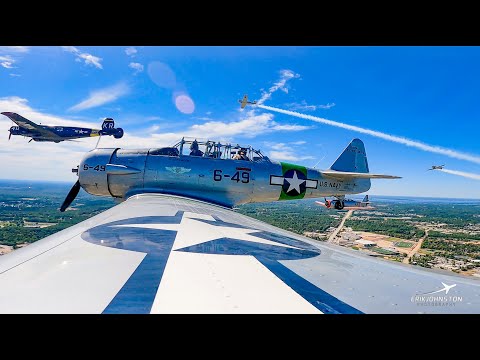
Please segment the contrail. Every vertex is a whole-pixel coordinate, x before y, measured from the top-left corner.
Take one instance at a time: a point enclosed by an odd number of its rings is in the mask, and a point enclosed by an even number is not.
[[[271,95],[278,90],[281,90],[287,93],[288,93],[288,88],[285,86],[289,79],[301,77],[300,76],[291,70],[281,70],[280,73],[280,79],[271,87],[270,87],[268,91],[263,93],[261,97],[256,103],[261,104],[267,100],[270,99]]]
[[[480,164],[480,156],[465,153],[450,149],[423,143],[418,141],[381,132],[347,124],[314,116],[277,108],[260,104],[257,104],[257,107],[276,112],[309,120],[320,123],[353,131],[369,135],[389,141],[399,143],[407,146],[412,147],[428,152],[440,154],[453,158],[469,161],[475,163]]]
[[[454,175],[462,176],[463,177],[478,180],[480,180],[480,174],[475,174],[461,171],[445,169],[437,169],[437,170]]]

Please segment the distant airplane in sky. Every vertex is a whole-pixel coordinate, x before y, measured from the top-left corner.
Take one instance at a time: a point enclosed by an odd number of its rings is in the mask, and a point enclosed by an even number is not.
[[[20,135],[26,137],[30,137],[30,141],[53,142],[58,143],[62,141],[81,138],[108,135],[112,135],[117,139],[122,137],[124,133],[123,128],[115,128],[114,120],[111,118],[105,118],[103,122],[101,130],[89,128],[74,127],[66,126],[57,126],[39,125],[29,120],[14,112],[2,112],[1,114],[5,115],[18,125],[16,126],[12,126],[9,130],[9,141],[12,135]]]
[[[243,98],[238,100],[241,104],[241,109],[244,109],[248,103],[249,104],[254,105],[258,103],[255,101],[248,101],[248,97],[246,93]]]
[[[370,206],[370,202],[367,194],[362,201],[357,201],[350,199],[344,199],[328,200],[325,198],[325,202],[316,201],[316,203],[329,209],[346,210],[370,210],[375,208]]]
[[[434,165],[429,169],[427,170],[439,170],[444,169],[442,168],[446,165]]]

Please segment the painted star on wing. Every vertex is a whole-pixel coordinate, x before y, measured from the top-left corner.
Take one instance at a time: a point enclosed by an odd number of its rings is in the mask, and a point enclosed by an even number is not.
[[[177,233],[172,250],[176,250],[182,248],[195,245],[225,237],[251,242],[277,246],[286,248],[299,249],[295,247],[254,236],[259,230],[244,228],[237,228],[226,226],[214,226],[197,220],[197,214],[192,213],[184,215],[180,224],[166,224],[162,223],[142,224],[133,224],[117,225],[114,227],[125,227],[164,230],[170,230],[177,231]]]
[[[294,189],[300,194],[301,193],[300,186],[302,184],[307,181],[304,179],[299,179],[297,176],[297,171],[294,171],[294,174],[292,178],[285,178],[286,181],[288,181],[289,185],[287,192],[288,193]]]

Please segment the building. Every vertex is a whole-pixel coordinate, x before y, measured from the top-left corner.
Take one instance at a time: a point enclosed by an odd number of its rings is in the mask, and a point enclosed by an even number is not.
[[[376,243],[368,240],[360,239],[359,240],[355,240],[355,243],[360,245],[364,247],[364,248],[368,248],[373,247],[377,245]]]

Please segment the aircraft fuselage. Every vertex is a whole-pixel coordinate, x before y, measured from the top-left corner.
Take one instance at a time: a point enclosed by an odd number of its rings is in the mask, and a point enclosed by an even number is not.
[[[93,195],[110,196],[123,199],[137,193],[156,192],[190,197],[230,207],[244,203],[302,199],[363,193],[370,189],[370,179],[352,179],[346,180],[323,176],[318,170],[292,164],[267,160],[254,161],[212,158],[181,155],[177,156],[155,155],[156,149],[134,150],[111,149],[95,149],[86,154],[78,168],[79,181],[84,190]]]
[[[39,125],[40,127],[53,133],[52,136],[45,136],[34,130],[30,130],[19,126],[13,126],[9,129],[12,135],[19,135],[27,137],[31,137],[35,141],[49,141],[58,142],[63,141],[69,139],[75,139],[79,138],[99,136],[101,134],[101,130],[95,129],[76,127],[53,126]]]

